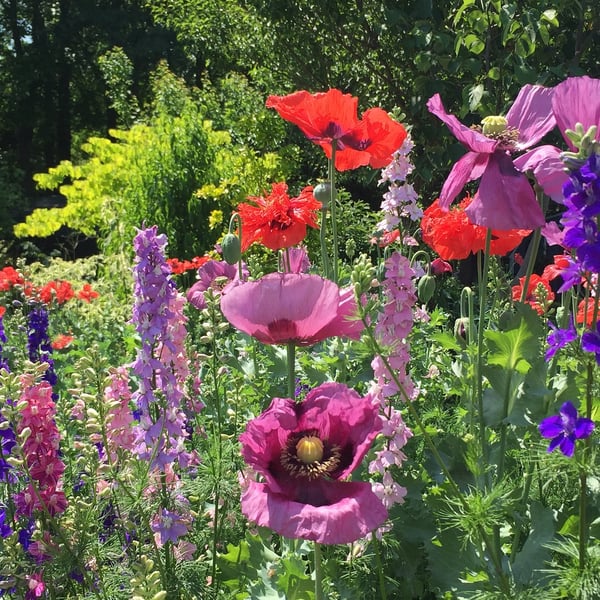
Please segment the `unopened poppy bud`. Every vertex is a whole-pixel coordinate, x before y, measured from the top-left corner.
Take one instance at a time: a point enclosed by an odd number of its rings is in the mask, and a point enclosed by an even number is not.
[[[436,287],[435,277],[428,273],[421,277],[418,282],[417,289],[418,297],[421,302],[426,303],[431,299],[435,291]]]
[[[327,182],[322,183],[314,187],[313,192],[314,197],[322,204],[322,209],[327,209],[330,203],[332,190],[331,183]]]
[[[490,115],[482,119],[482,133],[487,136],[496,135],[503,133],[507,129],[508,123],[506,118],[501,116]]]
[[[466,317],[462,317],[455,320],[454,333],[456,339],[461,342],[468,341],[469,337],[469,319]]]
[[[241,245],[240,240],[234,233],[227,233],[224,237],[221,245],[223,257],[228,264],[233,265],[240,261],[241,257]]]

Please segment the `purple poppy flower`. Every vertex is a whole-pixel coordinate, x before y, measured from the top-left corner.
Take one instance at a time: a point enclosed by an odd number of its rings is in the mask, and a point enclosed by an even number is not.
[[[549,327],[552,331],[548,334],[547,341],[549,346],[545,355],[545,360],[548,361],[553,358],[557,351],[576,339],[578,336],[572,314],[571,316],[569,326],[565,329],[561,329],[557,327],[552,323],[548,322]]]
[[[250,421],[240,439],[243,457],[248,465],[264,478],[264,482],[251,481],[242,495],[242,512],[252,521],[267,527],[286,537],[312,540],[326,544],[349,543],[363,537],[383,523],[388,515],[383,504],[373,492],[369,483],[346,481],[351,472],[359,465],[382,426],[376,403],[342,384],[328,382],[310,391],[304,401],[298,403],[290,399],[275,398],[268,409],[258,417]]]
[[[584,417],[579,417],[578,412],[571,402],[566,401],[561,407],[559,411],[559,415],[554,415],[546,418],[540,423],[538,428],[540,433],[543,437],[551,439],[547,451],[552,452],[557,446],[565,456],[570,457],[574,454],[576,440],[586,438],[590,436],[595,426],[593,421]]]
[[[216,288],[216,279],[221,278],[228,281],[223,289],[227,289],[229,285],[239,283],[239,270],[237,265],[230,265],[225,261],[209,260],[200,267],[197,274],[198,280],[188,291],[186,295],[188,300],[193,306],[199,310],[203,310],[207,306],[204,296],[204,292],[211,288]],[[248,277],[248,270],[243,263],[242,271],[242,275],[244,279]]]
[[[514,166],[511,152],[530,148],[555,126],[555,120],[551,108],[552,89],[540,86],[524,85],[505,117],[488,117],[484,125],[485,134],[465,126],[454,116],[447,113],[438,94],[429,99],[427,106],[429,111],[445,123],[458,140],[470,151],[455,163],[440,193],[440,207],[447,209],[469,180],[481,179],[478,191],[466,212],[472,222],[478,225],[500,230],[519,229],[534,229],[544,224],[544,216],[527,177]]]
[[[244,283],[228,290],[221,299],[221,310],[228,321],[236,328],[254,337],[264,344],[280,344],[293,343],[299,346],[309,346],[332,336],[343,336],[359,340],[363,327],[362,322],[351,318],[357,311],[353,288],[349,287],[341,289],[334,283],[317,275],[289,273],[272,273],[252,282]]]

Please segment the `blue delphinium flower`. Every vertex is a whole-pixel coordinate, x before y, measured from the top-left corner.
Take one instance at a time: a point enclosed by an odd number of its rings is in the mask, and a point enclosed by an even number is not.
[[[578,412],[571,402],[566,401],[561,407],[559,411],[559,415],[554,415],[546,418],[540,423],[538,428],[540,433],[543,437],[551,439],[547,451],[552,452],[557,446],[565,456],[570,457],[574,454],[576,440],[589,437],[593,431],[595,426],[593,421],[584,417],[579,417]]]
[[[0,537],[5,538],[12,534],[14,532],[8,523],[7,524],[6,508],[2,507],[0,510]]]
[[[33,362],[46,362],[49,366],[42,378],[53,386],[57,383],[57,377],[54,368],[54,362],[52,358],[53,351],[48,332],[49,328],[48,311],[43,305],[34,306],[28,316],[28,349],[29,359]],[[55,402],[58,397],[57,393],[53,393],[52,397]]]
[[[595,353],[596,362],[600,365],[600,323],[597,323],[596,326],[595,331],[587,331],[582,335],[581,342],[582,349],[585,351]]]

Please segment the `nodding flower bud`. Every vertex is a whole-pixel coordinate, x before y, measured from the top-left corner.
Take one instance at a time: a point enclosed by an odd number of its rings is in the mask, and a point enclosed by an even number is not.
[[[482,119],[482,133],[487,136],[491,136],[501,134],[507,129],[508,123],[506,118],[501,116],[491,115]]]
[[[314,187],[313,192],[314,197],[322,204],[322,210],[327,210],[329,206],[331,198],[332,187],[330,182],[323,182],[325,183],[320,183]]]
[[[420,301],[426,304],[432,297],[435,292],[436,286],[435,278],[432,274],[427,273],[420,278],[417,287],[417,291],[418,297]]]
[[[224,237],[221,244],[223,257],[228,264],[233,265],[240,261],[241,257],[241,245],[240,240],[234,233],[227,233]]]

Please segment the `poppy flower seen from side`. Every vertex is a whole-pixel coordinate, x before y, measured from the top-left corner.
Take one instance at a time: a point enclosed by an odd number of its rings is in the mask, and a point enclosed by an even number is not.
[[[337,89],[312,94],[303,90],[284,96],[270,95],[265,103],[268,108],[274,108],[282,118],[298,126],[307,138],[322,147],[327,157],[332,158],[332,142],[336,145],[335,168],[339,171],[349,170],[368,165],[373,168],[382,168],[391,162],[394,153],[402,144],[407,134],[403,126],[394,120],[382,108],[371,108],[364,112],[362,120],[357,118],[358,99]]]
[[[359,340],[363,327],[362,321],[351,318],[357,314],[357,308],[352,287],[340,288],[333,282],[317,275],[290,273],[272,273],[252,282],[243,283],[226,291],[221,300],[221,309],[225,317],[233,326],[266,344],[285,344],[292,343],[299,346],[307,346],[315,344],[329,337],[341,336]]]
[[[534,229],[545,224],[544,216],[528,178],[514,166],[511,154],[516,151],[527,149],[539,141],[556,123],[552,110],[552,89],[534,85],[524,85],[505,117],[497,116],[486,117],[483,121],[481,130],[472,129],[463,124],[453,115],[446,112],[440,96],[436,94],[426,103],[429,111],[447,125],[453,135],[467,148],[468,152],[455,163],[442,188],[440,195],[440,206],[446,210],[468,182],[479,179],[479,188],[467,212],[473,223],[495,229],[504,230],[520,228]]]
[[[259,196],[247,198],[254,204],[243,203],[238,206],[238,213],[242,222],[242,234],[241,247],[242,251],[247,250],[250,245],[257,242],[274,251],[298,245],[306,236],[307,226],[314,228],[318,227],[317,212],[321,207],[321,203],[314,198],[311,186],[304,187],[298,197],[292,198],[287,194],[288,186],[283,182],[273,184],[270,193]]]
[[[311,540],[325,544],[349,543],[365,536],[383,523],[387,517],[387,511],[368,483],[348,480],[349,476],[360,464],[382,426],[377,405],[370,396],[362,397],[354,390],[342,384],[328,382],[308,392],[302,403],[287,399],[275,398],[267,410],[247,424],[246,430],[240,437],[242,455],[246,463],[261,477],[261,481],[250,481],[242,494],[242,511],[250,520],[289,538]]]

